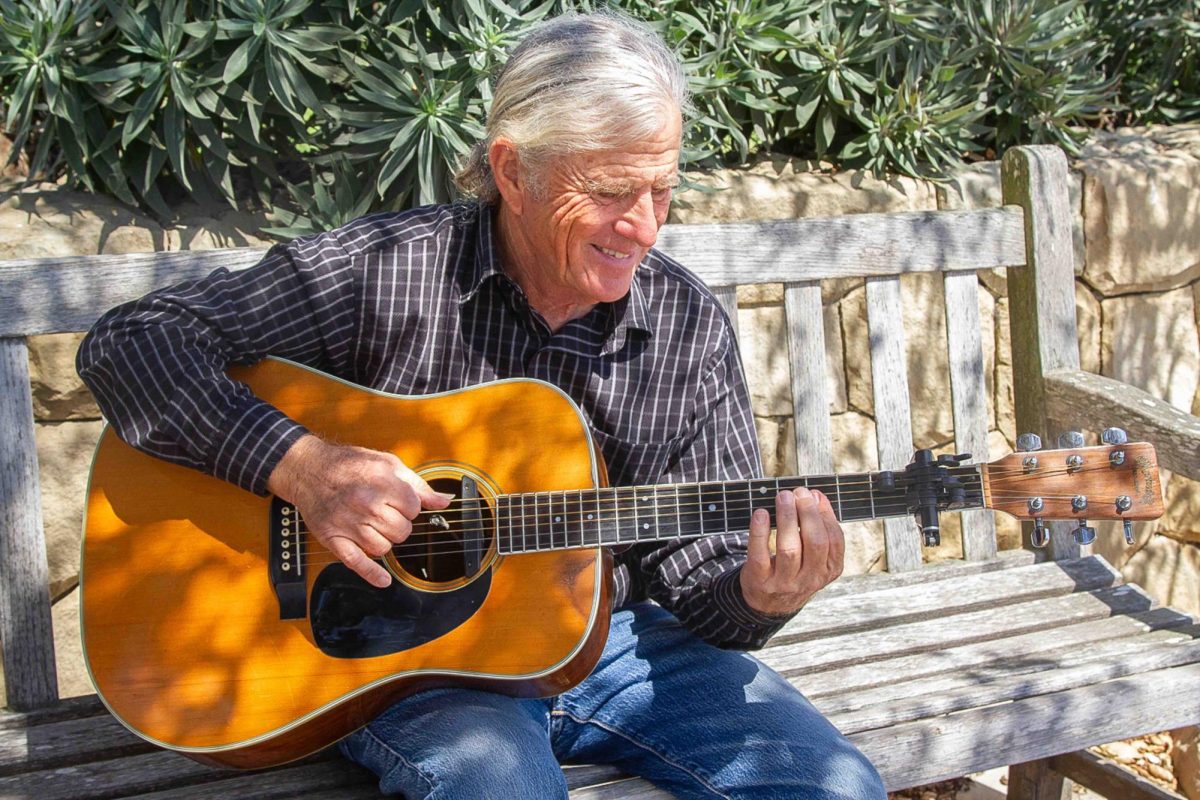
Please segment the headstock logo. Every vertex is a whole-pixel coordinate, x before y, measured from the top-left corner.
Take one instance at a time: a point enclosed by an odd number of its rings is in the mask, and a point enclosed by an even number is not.
[[[1158,502],[1160,495],[1156,477],[1149,458],[1139,455],[1135,460],[1135,464],[1133,472],[1134,494],[1140,497],[1140,502],[1145,504],[1152,505]]]

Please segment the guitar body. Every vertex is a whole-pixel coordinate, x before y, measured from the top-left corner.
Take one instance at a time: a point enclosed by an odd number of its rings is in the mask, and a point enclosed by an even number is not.
[[[586,677],[600,655],[609,625],[611,566],[606,550],[590,549],[499,556],[487,503],[498,494],[588,488],[605,479],[585,421],[571,401],[553,386],[535,381],[503,381],[441,395],[407,398],[366,390],[287,362],[271,360],[232,372],[263,398],[325,438],[394,453],[442,490],[469,477],[482,499],[484,538],[477,567],[453,568],[463,548],[444,550],[451,556],[395,562],[400,576],[385,593],[375,592],[347,572],[311,535],[302,537],[282,555],[270,547],[276,505],[217,479],[141,454],[106,430],[96,453],[89,491],[81,567],[83,640],[91,676],[101,698],[118,719],[143,738],[209,763],[250,769],[291,761],[326,746],[366,723],[402,696],[432,686],[465,685],[527,697],[557,694]],[[271,576],[270,562],[287,564],[303,615],[287,618]]]

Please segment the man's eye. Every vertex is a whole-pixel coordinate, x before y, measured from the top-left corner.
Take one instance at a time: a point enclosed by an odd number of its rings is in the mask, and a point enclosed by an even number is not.
[[[660,201],[667,199],[672,195],[672,187],[668,187],[654,188],[653,193],[655,200]]]

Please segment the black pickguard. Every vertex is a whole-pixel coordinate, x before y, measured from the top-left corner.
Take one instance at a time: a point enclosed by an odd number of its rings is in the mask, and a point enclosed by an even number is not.
[[[470,583],[457,589],[437,593],[420,591],[395,580],[387,588],[379,589],[368,584],[343,564],[334,564],[325,568],[314,582],[309,615],[316,644],[327,655],[342,658],[365,658],[385,655],[413,648],[446,634],[470,618],[483,603],[490,589],[490,569]]]

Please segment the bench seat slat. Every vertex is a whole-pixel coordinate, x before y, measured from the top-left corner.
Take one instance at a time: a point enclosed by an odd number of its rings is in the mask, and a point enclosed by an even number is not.
[[[842,635],[835,635],[771,649],[770,659],[774,669],[798,673],[835,669],[854,664],[878,662],[890,657],[929,652],[1041,630],[1060,627],[1072,623],[1149,610],[1153,603],[1146,595],[1129,585],[1044,599],[1038,602],[1036,614],[1015,615],[1009,605],[960,614],[950,618],[934,619]]]
[[[972,575],[987,573],[1035,563],[1037,556],[1031,550],[1015,549],[1000,551],[995,559],[972,562],[955,559],[927,563],[921,570],[901,573],[878,572],[843,576],[819,592],[810,603],[823,602],[826,598],[905,586],[913,586],[933,580],[953,580]]]
[[[970,611],[1032,601],[1117,585],[1122,582],[1121,576],[1099,556],[1060,564],[1052,562],[948,580],[935,580],[923,585],[919,594],[910,587],[892,588],[849,596],[825,598],[817,597],[777,634],[776,641],[782,643],[837,634],[843,634],[930,619],[942,619]]]
[[[814,702],[824,714],[855,730],[946,713],[999,701],[1026,697],[1163,668],[1200,662],[1200,644],[1194,628],[1189,631],[1163,631],[1127,639],[1093,644],[1089,650],[1082,652],[1059,651],[1036,658],[1014,658],[968,672],[949,673],[936,677],[924,677],[919,672],[895,676],[893,685],[828,697]]]
[[[918,674],[930,679],[946,673],[969,672],[982,675],[989,669],[1002,669],[1013,659],[1048,658],[1059,651],[1075,652],[1112,640],[1124,642],[1151,632],[1185,627],[1191,624],[1191,618],[1167,608],[1159,608],[1135,614],[1093,620],[928,652],[898,657],[821,672],[800,673],[786,668],[778,670],[787,677],[804,676],[795,683],[810,700],[879,687],[892,686],[896,678]],[[762,652],[763,660],[773,665],[772,649]],[[1172,636],[1183,636],[1178,631],[1170,631]]]
[[[330,758],[317,763],[272,770],[266,773],[238,773],[221,780],[136,795],[137,800],[207,800],[211,798],[253,798],[257,800],[288,800],[311,797],[312,792],[333,789],[343,793],[350,787],[371,788],[375,797],[379,797],[374,775],[365,769],[341,758]]]
[[[1200,663],[1145,673],[1090,686],[969,710],[949,715],[851,734],[849,738],[874,762],[889,790],[943,780],[1000,766],[1020,763],[1139,735],[1150,730],[1163,730],[1193,724],[1200,716]]]

